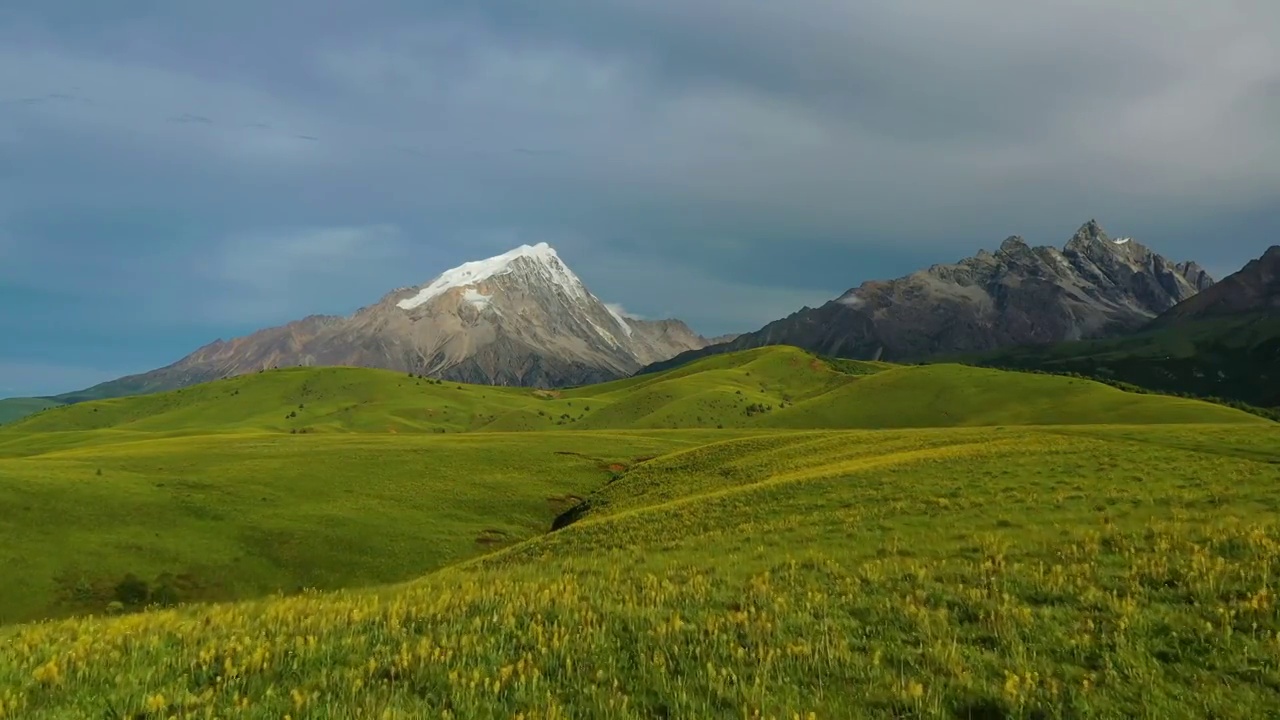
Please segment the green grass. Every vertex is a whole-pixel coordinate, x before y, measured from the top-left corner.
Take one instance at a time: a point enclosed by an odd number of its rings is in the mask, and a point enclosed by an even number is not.
[[[110,710],[165,716],[310,717],[756,717],[1044,717],[1257,718],[1280,712],[1280,623],[1273,597],[1280,552],[1277,433],[1273,426],[1165,426],[790,432],[709,442],[643,462],[591,495],[594,508],[570,526],[398,586],[20,627],[0,649],[0,686],[21,700],[24,719],[100,717]]]
[[[787,347],[716,356],[664,373],[555,392],[435,384],[377,370],[286,369],[155,395],[61,407],[0,430],[0,621],[83,616],[0,628],[0,718],[209,717],[281,718],[556,717],[1268,717],[1280,713],[1280,615],[1273,599],[1280,565],[1280,426],[1231,408],[1178,398],[1134,394],[1086,380],[949,365],[832,364]],[[103,617],[116,585],[129,572],[188,601],[237,601]]]
[[[699,437],[648,437],[638,434],[593,435],[524,433],[485,436],[295,435],[200,436],[80,447],[29,457],[0,459],[0,603],[0,623],[103,610],[114,598],[115,588],[130,572],[153,585],[164,579],[185,601],[244,598],[307,587],[332,588],[405,580],[482,552],[545,532],[557,514],[636,459],[698,442]]]
[[[9,429],[21,434],[94,430],[109,430],[127,433],[205,434],[211,432],[272,432],[307,431],[382,432],[460,431],[480,428],[492,414],[502,413],[528,406],[533,399],[527,390],[479,386],[440,385],[388,371],[351,368],[290,368],[242,376],[167,392],[79,403],[43,413]]]
[[[1118,423],[1129,424],[1244,422],[1242,412],[1189,399],[1151,396],[1136,396],[1089,380],[1016,373],[957,365],[904,366],[867,377],[764,418],[761,424],[776,427],[834,427],[865,428]]]
[[[557,391],[437,383],[387,371],[351,368],[290,368],[208,383],[165,393],[80,403],[51,410],[0,430],[0,456],[79,444],[208,433],[377,433],[718,428],[864,428],[1010,424],[1262,422],[1235,409],[1179,398],[1136,395],[1088,380],[989,370],[961,365],[908,366],[843,362],[836,366],[795,348],[776,346],[707,358],[673,370],[594,386]]]
[[[1256,315],[1195,321],[1168,328],[1156,328],[1126,338],[1061,343],[1051,345],[1014,348],[958,359],[986,366],[1055,372],[1071,372],[1108,381],[1119,381],[1158,391],[1232,400],[1263,408],[1280,408],[1280,317]]]
[[[1266,423],[1245,413],[1192,400],[1128,394],[1095,382],[951,365],[904,367],[875,363],[829,363],[792,348],[774,347],[709,358],[672,371],[560,392],[443,384],[384,371],[347,368],[283,369],[158,394],[83,403],[50,410],[0,430],[0,505],[10,509],[0,524],[0,623],[99,611],[121,596],[120,583],[133,574],[173,600],[238,600],[301,587],[338,588],[409,579],[487,550],[537,535],[579,498],[642,459],[750,431],[762,443],[779,430],[1119,423]]]
[[[62,405],[59,401],[48,398],[6,398],[0,400],[0,425],[13,422],[44,410]]]

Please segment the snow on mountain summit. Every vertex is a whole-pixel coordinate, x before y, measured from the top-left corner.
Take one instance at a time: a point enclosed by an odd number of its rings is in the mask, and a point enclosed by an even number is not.
[[[502,254],[482,260],[468,262],[446,271],[411,297],[397,302],[398,307],[409,310],[420,306],[452,289],[472,287],[491,278],[521,270],[533,273],[537,279],[562,288],[571,298],[584,298],[588,293],[581,280],[563,263],[554,249],[545,242],[540,242],[534,245],[523,245]]]

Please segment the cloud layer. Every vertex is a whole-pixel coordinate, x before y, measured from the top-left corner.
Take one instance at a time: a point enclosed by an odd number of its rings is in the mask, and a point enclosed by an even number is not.
[[[1280,6],[1270,2],[1016,2],[1012,0],[746,3],[723,0],[500,1],[461,11],[456,4],[391,1],[167,3],[34,0],[0,10],[0,330],[17,341],[0,362],[76,367],[91,357],[107,371],[164,365],[201,343],[315,312],[346,313],[396,287],[421,284],[447,267],[527,242],[550,241],[599,296],[646,317],[676,314],[707,333],[750,329],[864,281],[956,259],[1017,232],[1033,242],[1061,244],[1088,217],[1179,259],[1194,258],[1221,275],[1237,268],[1280,234],[1280,40]]]

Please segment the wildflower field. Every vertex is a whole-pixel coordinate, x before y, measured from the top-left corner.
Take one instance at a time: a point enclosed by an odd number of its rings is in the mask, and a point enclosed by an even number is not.
[[[768,428],[781,415],[761,414],[739,428],[442,433],[215,431],[204,435],[104,428],[0,434],[0,491],[6,502],[35,503],[46,471],[70,515],[94,505],[145,509],[148,496],[168,514],[177,493],[146,490],[164,477],[198,476],[211,485],[198,498],[224,516],[171,524],[176,533],[204,527],[203,552],[228,551],[218,530],[279,522],[276,541],[237,549],[262,568],[261,579],[328,566],[336,590],[267,595],[269,583],[240,589],[244,600],[0,625],[0,718],[674,718],[1025,717],[1265,718],[1280,715],[1280,611],[1274,601],[1280,566],[1280,426],[1202,403],[1204,422],[1141,423],[1131,416],[1193,402],[1096,390],[1124,421],[1022,422],[1013,407],[1001,417],[965,388],[922,382],[888,395],[895,368],[869,374],[809,377],[811,398],[791,393],[790,408],[835,391],[850,402],[858,382],[920,418],[931,397],[951,394],[949,426],[886,429]],[[122,539],[133,522],[153,533],[144,510],[113,526],[80,525],[61,551],[71,557],[105,540],[122,565],[172,562],[141,537]],[[708,412],[686,396],[657,402],[656,377],[597,387],[592,412],[644,401],[659,411],[677,402]],[[503,526],[511,533],[502,543],[477,542],[477,533]],[[278,492],[272,511],[252,509],[252,495]],[[1025,393],[1025,378],[1065,384],[1066,379],[1010,375],[1009,387]],[[544,402],[583,402],[587,387]],[[5,558],[9,559],[39,561],[38,545]],[[296,556],[269,555],[291,538]],[[80,501],[79,486],[105,489]],[[735,376],[759,380],[759,364]],[[17,538],[6,514],[3,540]],[[553,494],[583,499],[553,505]]]

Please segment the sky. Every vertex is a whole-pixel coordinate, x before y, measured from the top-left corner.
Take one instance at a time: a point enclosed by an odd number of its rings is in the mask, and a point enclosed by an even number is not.
[[[10,0],[0,4],[0,396],[57,393],[168,364],[206,343],[317,313],[347,314],[397,288],[423,285],[445,269],[526,243],[549,242],[597,295],[642,317],[677,316],[705,334],[750,330],[857,285],[993,249],[1009,234],[1060,247],[1089,218],[1176,260],[1194,259],[1221,278],[1280,240],[1280,7],[1274,0],[1075,0],[860,0],[553,0],[462,3],[427,0]]]

